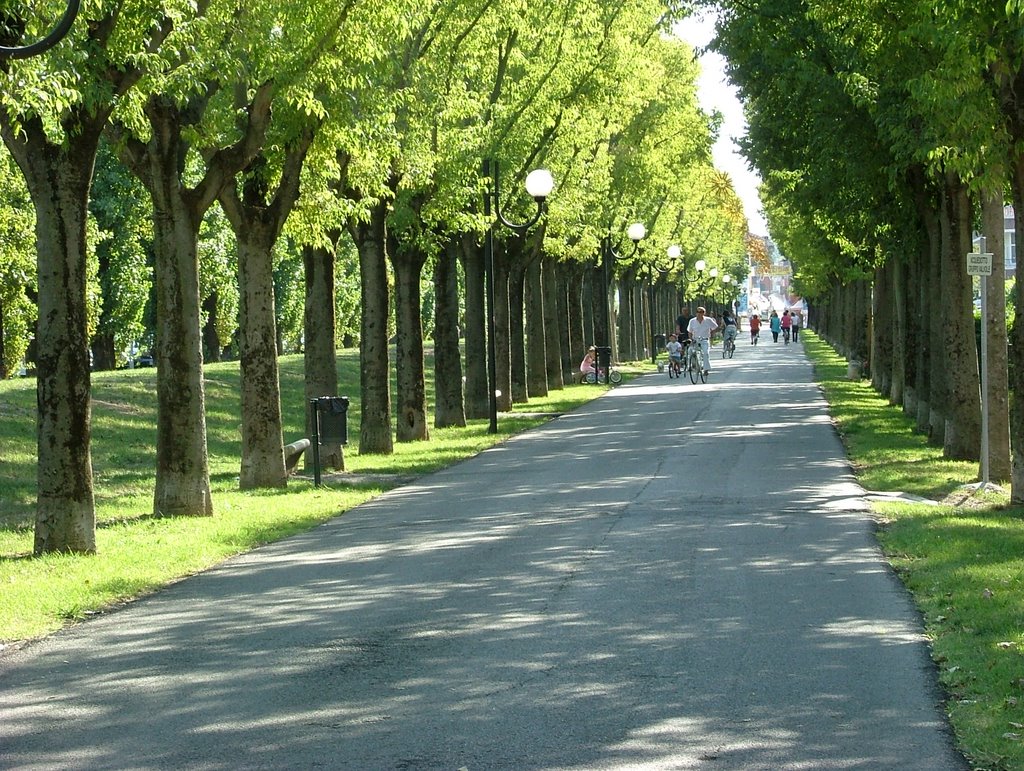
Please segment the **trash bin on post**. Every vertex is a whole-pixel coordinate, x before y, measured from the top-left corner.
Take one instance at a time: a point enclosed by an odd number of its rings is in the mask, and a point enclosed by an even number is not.
[[[316,487],[321,487],[321,471],[320,450],[321,444],[347,444],[347,414],[349,403],[348,397],[336,397],[324,396],[310,400],[312,433],[311,442],[313,451],[314,473],[314,482]]]
[[[652,356],[652,363],[656,363],[658,354],[665,349],[667,339],[665,333],[654,334],[651,354]]]
[[[597,358],[597,382],[608,382],[608,380],[611,364],[611,358],[612,348],[609,346],[597,346],[595,351]]]

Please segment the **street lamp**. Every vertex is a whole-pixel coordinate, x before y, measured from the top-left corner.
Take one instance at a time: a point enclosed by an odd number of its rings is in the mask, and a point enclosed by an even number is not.
[[[17,59],[27,58],[41,54],[53,47],[65,37],[76,18],[80,8],[81,0],[67,0],[67,7],[58,20],[47,14],[36,12],[38,18],[30,19],[21,18],[18,20],[27,23],[32,20],[43,31],[39,34],[33,34],[34,42],[14,46],[0,45],[0,59],[8,58]]]
[[[489,433],[497,433],[497,385],[495,331],[494,256],[494,224],[492,217],[496,216],[501,224],[519,234],[524,233],[537,223],[544,211],[546,198],[550,195],[554,185],[552,174],[547,169],[535,169],[527,175],[524,185],[527,192],[536,202],[537,209],[533,217],[526,223],[514,223],[507,219],[500,208],[499,163],[486,158],[483,162],[483,176],[492,180],[492,189],[485,189],[483,196],[484,204],[484,215],[488,222],[484,243],[484,261],[487,326],[487,351],[489,403]]]
[[[603,328],[598,336],[603,336],[605,340],[605,349],[610,348],[611,337],[610,304],[611,277],[614,262],[618,260],[629,260],[635,255],[639,247],[639,242],[646,237],[646,228],[643,223],[634,222],[627,229],[627,236],[633,244],[633,250],[627,255],[621,255],[612,244],[611,234],[606,235],[602,241],[602,269],[604,306],[602,316]],[[604,362],[605,366],[610,366],[610,362]]]

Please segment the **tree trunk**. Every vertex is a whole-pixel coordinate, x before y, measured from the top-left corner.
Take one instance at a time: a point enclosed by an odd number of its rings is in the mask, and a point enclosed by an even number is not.
[[[218,323],[218,304],[219,298],[216,288],[202,300],[202,312],[206,319],[202,327],[203,352],[204,361],[217,363],[221,360],[222,343],[217,329]]]
[[[881,395],[888,395],[892,368],[892,340],[894,328],[893,317],[892,274],[891,261],[876,268],[871,296],[872,300],[872,311],[871,378],[873,388]]]
[[[923,379],[928,390],[927,401],[928,410],[927,423],[927,434],[930,443],[939,446],[944,444],[946,398],[946,373],[948,365],[944,342],[947,334],[945,330],[950,313],[949,305],[943,295],[941,279],[943,242],[948,236],[948,225],[944,223],[944,217],[940,208],[930,213],[928,225],[932,242],[930,247],[927,279],[926,285],[930,291],[924,307],[933,310],[928,315],[931,320],[930,331],[933,337]]]
[[[1009,480],[1011,476],[1009,412],[1008,343],[1006,320],[1004,240],[1004,202],[1002,189],[992,189],[982,196],[983,231],[986,235],[987,251],[993,254],[992,274],[987,280],[986,305],[987,317],[981,321],[987,326],[988,414],[989,477],[995,480]]]
[[[438,255],[434,265],[433,278],[435,297],[434,343],[435,401],[434,427],[466,426],[462,376],[462,366],[459,345],[459,301],[458,258],[459,246],[457,236],[450,239]]]
[[[569,302],[568,298],[570,271],[568,263],[562,261],[555,267],[556,283],[556,307],[558,331],[558,345],[560,356],[561,375],[563,384],[572,382],[574,366],[571,355],[570,334]]]
[[[361,387],[360,454],[393,454],[391,427],[390,377],[388,346],[389,299],[385,247],[387,202],[380,202],[372,207],[367,221],[353,221],[349,227],[359,254],[361,282],[361,334],[360,339]]]
[[[396,438],[400,443],[430,439],[426,408],[425,373],[422,322],[422,304],[420,281],[427,254],[413,244],[400,245],[396,238],[390,237],[388,253],[394,270],[395,282],[396,356],[397,399],[396,410]]]
[[[306,423],[306,439],[313,440],[311,400],[324,396],[345,395],[338,392],[336,349],[335,294],[335,249],[303,245],[302,250],[305,283],[304,304],[304,408]],[[345,466],[343,449],[341,445],[321,445],[320,457],[322,466],[344,471]],[[304,454],[304,466],[307,471],[313,469],[313,452]],[[342,235],[338,230],[328,235],[331,244],[336,245]]]
[[[510,360],[510,372],[513,403],[527,403],[529,396],[527,385],[526,340],[524,313],[524,304],[526,273],[526,268],[523,260],[517,260],[512,266],[509,278],[509,306],[510,310],[509,325]]]
[[[277,236],[250,219],[246,227],[237,229],[239,274],[239,342],[241,385],[241,450],[240,489],[283,487],[287,478],[284,459],[279,377],[277,363],[276,330],[271,251]]]
[[[568,275],[567,296],[569,334],[568,339],[568,352],[572,377],[578,377],[578,367],[583,358],[588,347],[585,316],[584,272],[581,267],[573,266],[567,268]]]
[[[155,363],[157,367],[158,418],[157,423],[157,466],[154,512],[159,515],[187,515],[212,516],[213,510],[210,490],[206,436],[205,401],[201,339],[198,258],[198,236],[202,214],[183,186],[179,175],[180,127],[176,108],[164,104],[152,103],[149,113],[153,131],[147,150],[148,173],[142,176],[153,200],[154,219],[155,285],[157,298]]]
[[[949,317],[943,343],[949,358],[949,381],[946,428],[944,439],[944,456],[951,459],[978,460],[980,453],[981,425],[979,371],[972,298],[972,282],[964,266],[964,257],[971,249],[971,212],[965,185],[952,174],[948,174],[946,192],[949,207],[950,237],[943,251],[942,288]]]
[[[466,235],[462,241],[462,255],[465,284],[465,365],[466,372],[465,391],[465,409],[467,419],[488,419],[490,406],[488,392],[485,296],[483,253],[480,245]]]
[[[906,350],[908,315],[908,306],[917,310],[908,295],[906,281],[906,269],[902,257],[891,257],[891,267],[892,287],[890,300],[891,304],[893,329],[892,336],[892,352],[888,394],[889,404],[896,406],[902,406],[904,402],[907,361]]]
[[[254,161],[243,182],[241,196],[234,185],[226,185],[220,197],[222,206],[235,234],[238,245],[239,283],[239,347],[241,382],[242,431],[240,489],[283,487],[287,483],[280,398],[280,381],[277,360],[278,344],[272,250],[298,197],[301,168],[312,139],[312,132],[304,132],[288,145],[278,184],[271,195],[266,180],[266,159],[261,155]]]
[[[524,317],[526,332],[526,365],[527,389],[530,397],[546,396],[548,392],[547,382],[543,296],[541,259],[535,255],[530,261],[526,270],[524,309]]]
[[[507,242],[495,241],[493,259],[494,271],[493,281],[494,295],[494,314],[496,375],[495,379],[497,410],[506,412],[511,409],[513,401],[511,362],[510,313],[509,276],[511,264],[520,258],[523,242],[521,238],[516,237]]]
[[[37,442],[37,502],[33,553],[63,552],[90,553],[96,552],[91,443],[90,375],[87,332],[87,243],[86,230],[88,198],[102,122],[82,120],[76,133],[68,133],[64,143],[56,146],[49,141],[42,122],[33,117],[22,121],[16,132],[6,118],[0,118],[3,139],[24,175],[35,209],[36,219],[38,323],[36,328]]]
[[[543,310],[547,380],[547,389],[552,390],[560,390],[564,388],[562,365],[562,350],[559,317],[559,285],[556,266],[553,260],[542,258],[541,262],[543,295],[544,299]]]

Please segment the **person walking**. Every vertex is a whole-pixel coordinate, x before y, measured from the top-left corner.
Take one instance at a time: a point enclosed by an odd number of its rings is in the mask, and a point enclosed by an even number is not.
[[[791,312],[792,324],[792,339],[795,344],[798,340],[799,334],[802,324],[802,314],[799,309],[795,309]]]
[[[718,327],[718,323],[712,318],[705,315],[706,311],[704,307],[697,307],[695,316],[689,320],[687,329],[690,339],[697,342],[702,356],[702,363],[705,374],[710,372],[709,344],[711,335]]]
[[[769,320],[769,325],[773,338],[773,342],[777,343],[779,338],[779,334],[781,330],[781,321],[777,312],[773,308]]]

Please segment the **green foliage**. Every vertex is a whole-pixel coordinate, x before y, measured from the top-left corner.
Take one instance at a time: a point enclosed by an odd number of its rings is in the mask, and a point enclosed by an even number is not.
[[[104,144],[100,147],[90,200],[90,212],[98,225],[99,235],[96,245],[103,310],[98,327],[98,333],[113,336],[115,350],[126,364],[132,346],[145,336],[144,312],[149,299],[152,282],[150,244],[152,237],[151,206],[143,188],[117,161],[108,145]]]
[[[28,293],[34,293],[36,284],[36,272],[34,246],[34,213],[23,181],[8,153],[0,148],[0,323],[3,335],[3,371],[10,375],[16,373],[29,344],[37,311]]]

